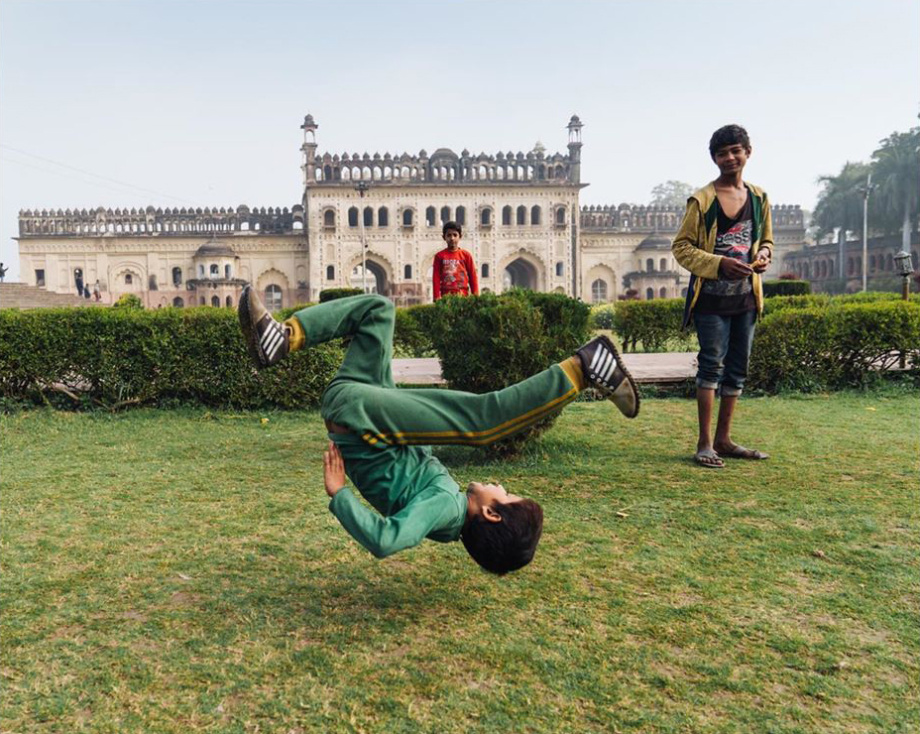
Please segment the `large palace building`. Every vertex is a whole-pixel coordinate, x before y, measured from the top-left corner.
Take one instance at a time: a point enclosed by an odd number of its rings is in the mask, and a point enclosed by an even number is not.
[[[480,290],[498,292],[514,286],[570,294],[589,302],[611,301],[628,294],[642,298],[679,297],[685,290],[687,277],[671,256],[670,243],[683,215],[683,208],[580,205],[582,123],[576,115],[569,120],[567,151],[548,154],[539,141],[530,152],[486,154],[440,148],[429,154],[318,153],[316,140],[317,122],[307,114],[302,148],[303,196],[293,207],[177,209],[114,209],[20,211],[18,236],[22,277],[27,283],[63,294],[99,285],[104,302],[113,302],[126,292],[139,296],[147,307],[204,305],[235,306],[244,283],[253,283],[273,309],[317,300],[322,289],[354,286],[386,295],[400,305],[430,302],[433,255],[442,248],[441,224],[452,219],[464,225],[462,246],[471,251],[480,273]],[[804,243],[803,213],[799,206],[773,206],[777,262]]]

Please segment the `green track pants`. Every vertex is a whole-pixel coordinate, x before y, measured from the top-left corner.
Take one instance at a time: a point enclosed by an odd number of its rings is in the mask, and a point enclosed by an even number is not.
[[[579,376],[577,369],[566,363],[555,365],[519,383],[497,391],[481,394],[441,389],[396,389],[391,370],[394,306],[388,299],[375,295],[363,295],[335,300],[299,311],[295,315],[305,334],[305,346],[314,345],[336,338],[350,336],[351,342],[341,367],[323,395],[321,409],[323,417],[360,435],[371,445],[456,444],[484,446],[513,434],[560,410],[577,396]]]

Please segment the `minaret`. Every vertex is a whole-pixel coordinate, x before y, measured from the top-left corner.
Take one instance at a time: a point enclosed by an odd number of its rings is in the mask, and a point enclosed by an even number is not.
[[[583,125],[578,116],[573,114],[567,126],[569,133],[569,140],[568,145],[570,165],[570,174],[569,178],[572,183],[580,183],[580,155],[582,146],[581,131]]]
[[[319,128],[311,114],[307,114],[301,127],[304,132],[304,142],[301,148],[303,155],[303,161],[302,168],[304,176],[304,187],[316,182],[315,169],[316,146],[315,131]]]

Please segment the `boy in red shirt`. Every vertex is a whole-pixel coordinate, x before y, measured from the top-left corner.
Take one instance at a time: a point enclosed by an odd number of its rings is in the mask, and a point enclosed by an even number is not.
[[[458,246],[462,237],[462,228],[458,223],[451,221],[444,224],[442,231],[442,236],[447,245],[446,249],[439,252],[435,255],[433,266],[433,299],[436,301],[444,295],[452,294],[457,295],[478,295],[479,291],[477,274],[472,255]]]

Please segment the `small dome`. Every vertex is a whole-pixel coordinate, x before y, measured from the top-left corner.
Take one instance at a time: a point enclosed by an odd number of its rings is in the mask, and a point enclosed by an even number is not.
[[[235,253],[229,245],[214,240],[210,240],[199,247],[194,256],[195,257],[219,257],[224,256],[235,257]]]
[[[647,237],[638,245],[637,250],[670,250],[672,244],[670,239],[658,233],[653,233]]]
[[[431,157],[432,159],[442,157],[454,159],[458,158],[457,154],[451,150],[447,148],[439,148],[433,153]]]

